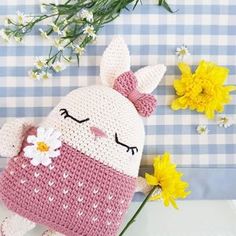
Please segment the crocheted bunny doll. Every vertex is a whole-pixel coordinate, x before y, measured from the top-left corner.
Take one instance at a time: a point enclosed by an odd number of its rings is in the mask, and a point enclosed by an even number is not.
[[[145,117],[150,115],[156,107],[156,99],[150,94],[158,85],[166,70],[164,65],[149,66],[139,70],[135,73],[130,71],[130,58],[128,49],[122,38],[118,37],[113,40],[104,53],[101,63],[101,69],[100,74],[103,85],[86,87],[77,89],[68,94],[52,111],[46,119],[37,128],[28,120],[19,120],[4,124],[0,132],[0,155],[11,158],[6,168],[0,176],[0,197],[6,207],[14,213],[13,217],[6,218],[2,224],[1,233],[5,236],[21,236],[34,227],[36,223],[44,225],[53,230],[69,236],[113,236],[117,234],[120,225],[134,193],[144,142],[144,128],[141,116]]]

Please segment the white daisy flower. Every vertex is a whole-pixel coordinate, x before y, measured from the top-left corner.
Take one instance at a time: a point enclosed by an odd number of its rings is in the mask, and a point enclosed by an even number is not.
[[[25,14],[19,11],[17,11],[17,14],[16,19],[17,23],[21,25],[25,25],[27,22],[27,17],[24,15]]]
[[[83,32],[91,37],[92,37],[93,41],[96,37],[96,33],[95,35],[94,27],[90,25],[91,26],[86,26],[83,31]]]
[[[11,24],[12,21],[11,20],[9,17],[6,17],[4,21],[4,25],[6,26],[10,26],[8,25]]]
[[[0,32],[0,38],[2,38],[5,42],[9,42],[10,38],[6,33],[5,29],[1,29]]]
[[[64,63],[60,62],[56,62],[52,64],[52,68],[57,72],[59,72],[65,69],[66,67]]]
[[[44,67],[48,66],[46,65],[47,61],[48,60],[41,58],[37,57],[34,64],[36,67],[36,68],[41,69]]]
[[[54,44],[53,42],[54,47],[56,47],[59,51],[64,50],[64,45],[65,47],[64,41],[59,38],[55,39],[54,40]]]
[[[85,19],[89,22],[93,22],[93,13],[86,9],[82,9],[79,13],[79,16],[82,20]]]
[[[40,32],[41,37],[44,39],[49,39],[49,36],[47,34],[44,30],[40,28],[39,30]]]
[[[40,74],[39,73],[32,70],[31,69],[28,73],[29,77],[34,80],[40,80]]]
[[[221,127],[227,128],[231,126],[232,124],[231,119],[225,116],[220,116],[217,121],[218,125]]]
[[[49,24],[52,26],[53,31],[60,35],[63,33],[61,32],[59,27],[54,23]]]
[[[198,124],[197,129],[198,134],[203,135],[205,135],[209,133],[209,131],[206,125],[199,125]]]
[[[60,140],[61,133],[52,129],[52,128],[47,129],[40,127],[37,130],[37,135],[32,135],[27,137],[27,142],[32,145],[27,146],[23,149],[25,157],[32,159],[31,162],[32,165],[37,166],[40,164],[47,166],[52,163],[52,159],[58,157],[60,154],[60,150],[57,150],[61,147],[62,143]]]
[[[176,52],[176,56],[177,54],[178,58],[182,60],[184,57],[190,55],[190,53],[186,45],[182,45],[181,47],[177,47]]]
[[[42,72],[41,74],[41,78],[44,80],[51,79],[52,78],[52,74],[48,72]]]
[[[80,45],[75,45],[74,48],[74,52],[79,55],[82,55],[84,53],[85,49],[84,48],[79,46]]]
[[[64,45],[62,45],[62,43],[60,39],[55,39],[54,41],[54,45],[59,51],[64,49]]]
[[[23,38],[19,36],[15,36],[14,38],[17,43],[18,41],[18,43],[22,41]]]

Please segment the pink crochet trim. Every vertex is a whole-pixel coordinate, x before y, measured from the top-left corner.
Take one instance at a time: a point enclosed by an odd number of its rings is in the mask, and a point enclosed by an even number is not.
[[[151,115],[155,109],[157,105],[157,102],[154,96],[150,94],[146,94],[140,93],[137,89],[137,80],[135,76],[132,71],[128,71],[123,73],[115,80],[113,88],[124,96],[126,97],[133,103],[137,110],[140,115],[146,117]]]
[[[29,158],[24,157],[23,151],[16,157],[10,160],[7,167],[0,175],[0,198],[9,209],[26,218],[36,223],[45,225],[49,228],[69,236],[115,236],[117,232],[134,193],[135,187],[136,179],[123,174],[76,150],[64,143],[60,150],[60,156],[52,161],[54,162],[47,167],[42,165],[34,166],[31,164]],[[28,135],[36,134],[35,128],[28,133]],[[24,142],[23,148],[28,143]]]

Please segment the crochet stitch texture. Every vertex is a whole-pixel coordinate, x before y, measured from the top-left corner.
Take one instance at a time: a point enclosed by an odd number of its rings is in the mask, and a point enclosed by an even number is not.
[[[132,99],[113,88],[115,81],[122,73],[130,71],[130,61],[128,49],[123,40],[119,37],[114,39],[104,53],[101,64],[101,80],[104,85],[99,85],[76,89],[70,93],[54,108],[46,119],[39,124],[40,129],[32,125],[30,126],[28,121],[17,121],[5,124],[0,131],[0,154],[11,158],[7,166],[0,176],[0,198],[11,211],[33,222],[41,224],[68,236],[115,236],[129,205],[136,187],[136,182],[143,149],[145,132],[142,120]],[[166,71],[164,64],[141,69],[134,74],[137,80],[137,94],[144,93],[142,102],[151,97],[148,93],[154,90]],[[44,157],[44,151],[52,162],[48,165],[38,159],[35,166],[31,163],[31,159]],[[60,133],[59,141],[49,139],[53,131]],[[59,147],[55,150],[51,150],[49,146]],[[26,156],[25,147],[33,146],[28,149]],[[131,85],[127,79],[127,89]],[[125,87],[125,81],[121,81]],[[139,107],[143,109],[143,103]],[[41,135],[44,129],[44,136]],[[32,227],[29,221],[28,226]],[[5,236],[13,236],[9,234]]]
[[[32,221],[45,225],[62,233],[69,236],[83,236],[88,235],[95,236],[114,235],[118,229],[124,214],[128,206],[133,194],[135,186],[135,179],[122,174],[96,160],[91,158],[64,143],[61,149],[61,155],[47,168],[41,165],[36,168],[30,164],[30,160],[25,158],[23,151],[16,157],[10,160],[7,169],[1,177],[0,185],[1,193],[1,198],[8,208]],[[35,134],[35,129],[31,129],[27,135]],[[26,141],[23,146],[27,145]]]

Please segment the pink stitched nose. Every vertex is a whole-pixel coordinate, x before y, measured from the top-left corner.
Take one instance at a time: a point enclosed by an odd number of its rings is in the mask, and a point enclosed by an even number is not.
[[[95,135],[95,139],[97,137],[107,137],[106,133],[100,129],[96,127],[90,127],[91,133]]]

